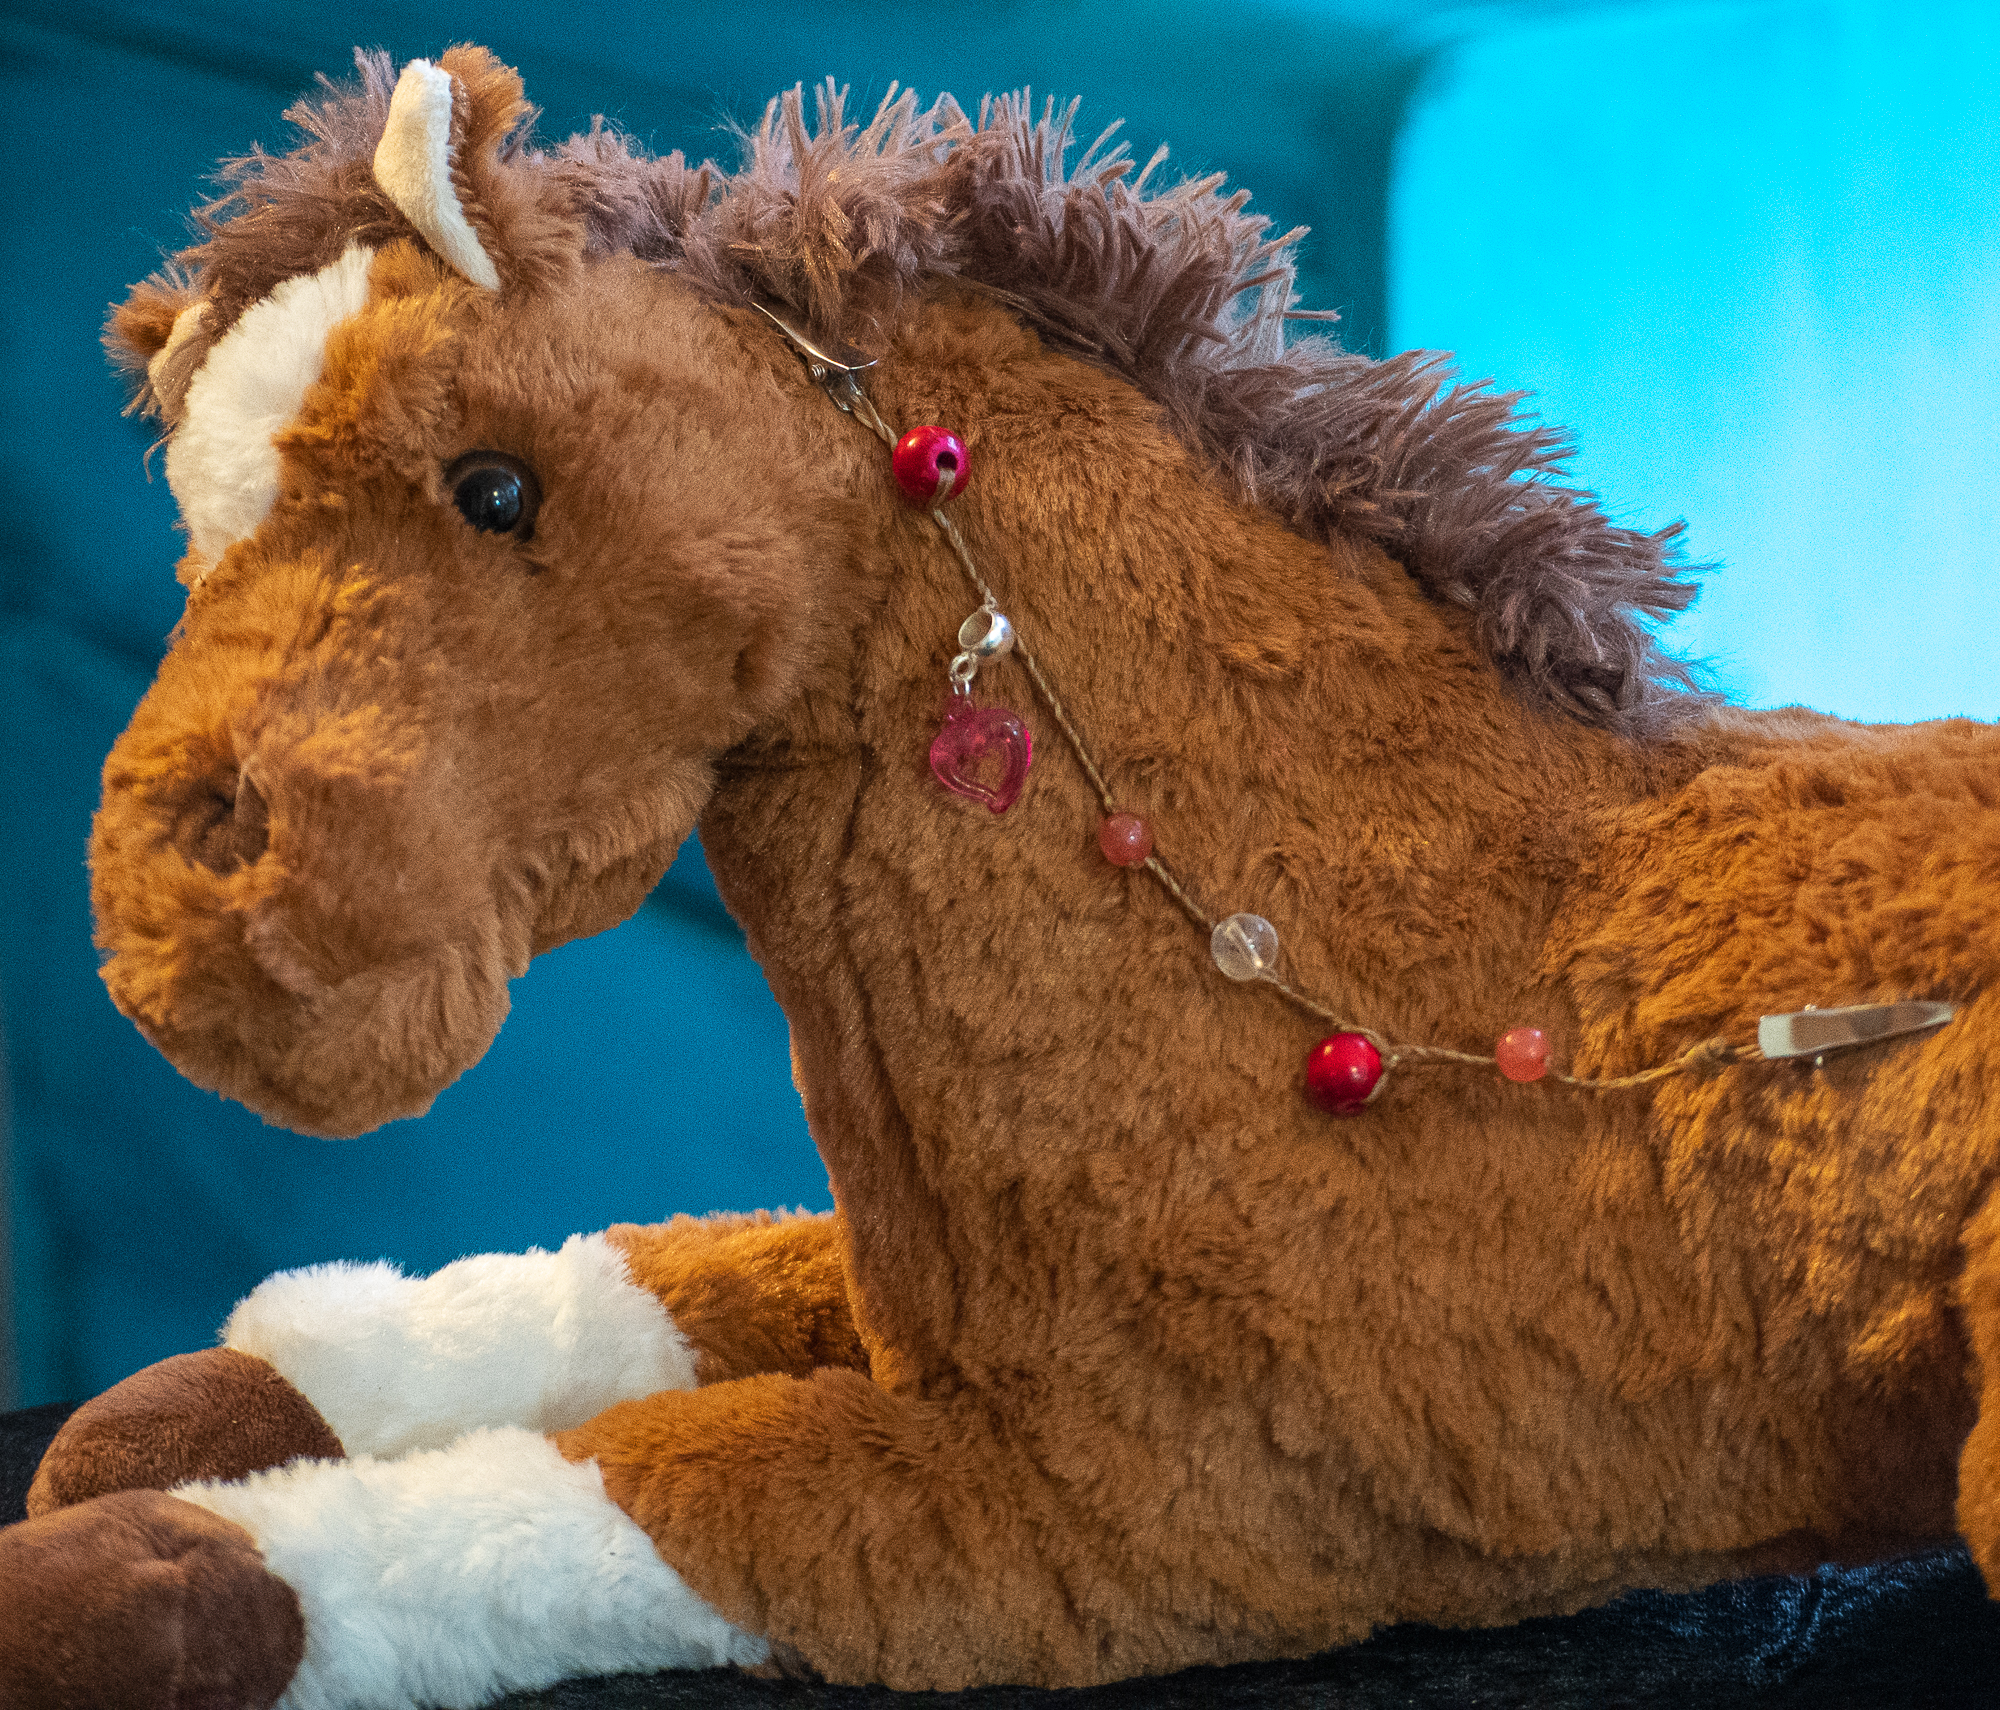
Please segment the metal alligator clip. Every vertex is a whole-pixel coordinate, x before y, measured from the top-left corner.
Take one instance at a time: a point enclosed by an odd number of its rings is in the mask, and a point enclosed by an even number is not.
[[[1805,1010],[1761,1017],[1757,1044],[1765,1059],[1819,1057],[1832,1052],[1935,1029],[1953,1020],[1955,1005],[1936,1001],[1903,1001],[1891,1003]]]
[[[859,377],[878,361],[845,344],[832,351],[823,347],[787,318],[789,311],[782,311],[761,300],[753,299],[750,306],[772,323],[792,346],[806,366],[812,380],[826,390],[833,402],[844,411],[854,413],[858,405],[867,406]]]

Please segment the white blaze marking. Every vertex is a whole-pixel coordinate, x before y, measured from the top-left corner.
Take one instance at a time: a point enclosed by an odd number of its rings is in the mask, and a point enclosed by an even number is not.
[[[321,374],[326,340],[333,328],[366,305],[372,250],[356,244],[321,271],[286,280],[244,313],[209,353],[188,386],[185,416],[169,443],[166,459],[167,479],[177,501],[196,556],[212,567],[229,546],[255,532],[273,505],[279,484],[279,455],[272,440],[297,417],[306,392]]]

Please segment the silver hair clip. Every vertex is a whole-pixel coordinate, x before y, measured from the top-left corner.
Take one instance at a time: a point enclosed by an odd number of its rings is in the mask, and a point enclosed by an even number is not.
[[[1944,1001],[1910,1001],[1821,1009],[1809,1007],[1801,1011],[1763,1016],[1758,1025],[1758,1047],[1765,1058],[1821,1057],[1825,1054],[1940,1027],[1954,1019],[1955,1006]]]
[[[835,350],[825,349],[778,310],[760,299],[752,299],[750,306],[772,323],[799,355],[814,383],[825,389],[834,403],[845,412],[855,413],[858,405],[873,413],[862,390],[859,377],[877,364],[877,358],[869,357],[850,346],[842,345]]]

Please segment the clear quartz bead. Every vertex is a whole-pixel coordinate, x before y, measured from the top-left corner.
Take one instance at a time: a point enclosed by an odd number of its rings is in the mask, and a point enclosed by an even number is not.
[[[1237,913],[1216,924],[1211,936],[1211,954],[1219,970],[1233,981],[1247,981],[1265,975],[1275,964],[1278,953],[1278,935],[1269,921],[1255,914]]]

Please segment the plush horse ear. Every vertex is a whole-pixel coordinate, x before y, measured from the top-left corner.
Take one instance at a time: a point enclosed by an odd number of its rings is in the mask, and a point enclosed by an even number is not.
[[[397,84],[373,164],[376,183],[441,258],[471,283],[486,289],[539,288],[581,262],[586,242],[585,225],[559,175],[524,169],[519,157],[537,111],[525,100],[520,76],[482,47],[461,44],[444,51],[435,65],[419,59],[406,65]]]
[[[407,63],[393,92],[387,122],[373,159],[374,179],[437,254],[472,283],[492,291],[500,287],[500,273],[469,216],[460,186],[468,183],[465,160],[472,117],[472,96],[464,83],[441,66],[419,59]]]
[[[185,277],[171,269],[134,286],[124,302],[114,305],[104,335],[104,344],[115,365],[126,374],[134,391],[126,412],[153,414],[172,426],[176,421],[195,358],[202,313],[200,297]]]

